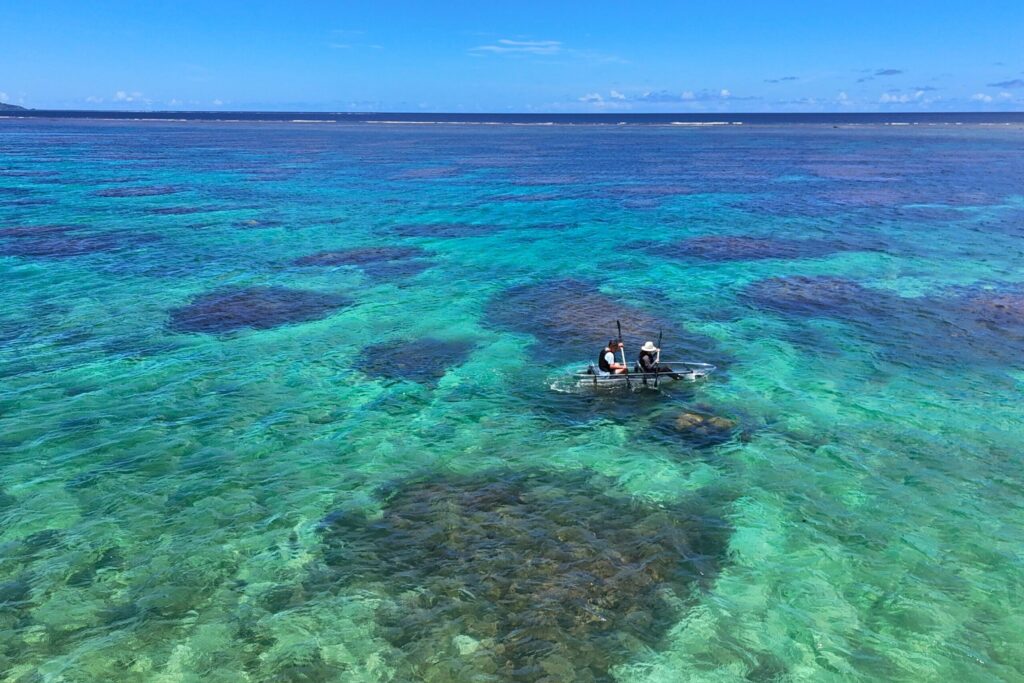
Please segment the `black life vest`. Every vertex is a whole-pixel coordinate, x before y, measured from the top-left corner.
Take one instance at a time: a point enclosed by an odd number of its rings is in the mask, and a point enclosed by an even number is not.
[[[612,368],[605,358],[606,354],[610,352],[614,354],[609,347],[605,347],[599,354],[598,364],[598,368],[603,372],[609,373],[613,372]]]
[[[642,371],[649,372],[654,371],[657,366],[655,354],[645,351],[641,351],[638,358],[638,364]]]

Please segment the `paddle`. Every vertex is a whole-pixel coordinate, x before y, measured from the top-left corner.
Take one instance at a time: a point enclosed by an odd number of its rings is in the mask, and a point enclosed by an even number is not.
[[[625,354],[620,321],[616,320],[618,335],[618,339],[620,347],[621,356],[624,367],[624,372],[626,379],[627,387],[631,389],[631,384],[629,376],[629,372]]]
[[[659,335],[658,340],[656,357],[655,362],[655,387],[657,388],[659,384],[660,374],[660,352],[662,344],[662,340],[663,330],[659,330]]]

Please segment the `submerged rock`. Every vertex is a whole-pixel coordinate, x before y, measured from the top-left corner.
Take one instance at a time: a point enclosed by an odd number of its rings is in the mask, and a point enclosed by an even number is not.
[[[402,171],[394,175],[392,179],[401,180],[425,180],[450,178],[459,176],[462,172],[461,168],[453,166],[433,166],[429,167],[412,168]]]
[[[690,412],[683,412],[676,417],[674,421],[675,428],[680,431],[689,432],[726,432],[735,428],[737,423],[733,420],[717,416]]]
[[[390,596],[378,614],[381,633],[401,652],[402,660],[396,664],[403,680],[469,680],[476,676],[507,680],[537,681],[549,676],[558,681],[611,680],[610,669],[646,647],[654,647],[679,618],[679,603],[714,576],[723,559],[730,530],[713,511],[695,504],[653,505],[614,493],[612,481],[586,471],[570,473],[500,471],[400,480],[381,491],[383,514],[354,525],[352,515],[337,515],[338,525],[326,521],[320,528],[323,545],[323,566],[307,581],[307,591],[374,590]]]
[[[993,328],[1002,329],[1008,326],[1019,326],[1024,325],[1024,292],[1016,291],[997,291],[980,292],[969,295],[963,300],[963,308],[980,323]]]
[[[461,364],[471,353],[473,346],[470,342],[426,338],[417,340],[392,342],[364,349],[360,355],[358,368],[368,374],[394,380],[408,380],[430,385],[434,385],[442,378],[449,368]]]
[[[217,207],[193,206],[173,206],[171,207],[156,207],[147,209],[147,212],[154,215],[189,215],[199,213],[213,212],[223,210]]]
[[[800,316],[820,316],[835,315],[841,317],[855,309],[867,307],[872,298],[887,297],[884,293],[874,293],[854,281],[838,277],[818,276],[791,276],[773,278],[757,281],[748,286],[742,295],[744,299],[760,307]]]
[[[382,246],[380,247],[365,247],[341,250],[319,252],[298,258],[294,261],[294,265],[305,266],[329,266],[360,265],[385,262],[424,256],[430,254],[420,247],[408,246]]]
[[[662,430],[677,438],[681,438],[691,446],[700,448],[718,445],[732,439],[737,432],[739,423],[735,420],[703,412],[689,411],[684,411],[675,415],[671,420],[662,425]]]
[[[282,226],[286,223],[279,219],[269,218],[264,218],[260,219],[249,219],[235,222],[234,227],[246,229],[273,228]]]
[[[125,231],[113,232],[89,232],[83,226],[63,225],[43,225],[41,226],[16,226],[0,229],[0,255],[16,256],[26,258],[68,258],[102,252],[108,252],[139,247],[157,240],[155,235]]]
[[[654,243],[647,245],[646,250],[656,255],[673,258],[693,258],[720,262],[765,259],[789,259],[818,257],[844,250],[844,246],[837,242],[809,239],[802,240],[740,236],[703,236],[665,244]]]
[[[411,224],[394,226],[388,230],[393,234],[402,237],[424,237],[447,238],[472,237],[490,235],[501,229],[493,225],[463,224],[449,223],[447,224]]]
[[[219,334],[245,328],[264,329],[321,319],[340,309],[350,306],[353,301],[341,295],[277,287],[249,287],[245,288],[227,287],[197,296],[188,305],[173,309],[170,314],[169,328],[176,332],[197,332]]]
[[[1024,353],[1024,292],[1019,285],[1004,285],[988,288],[969,287],[941,295],[932,295],[916,299],[901,299],[902,308],[877,335],[904,358],[910,356],[948,367],[955,367],[964,363],[979,364],[994,364],[999,367],[1020,367]]]
[[[168,195],[182,192],[182,189],[174,186],[132,186],[128,187],[117,187],[93,191],[93,196],[112,198],[143,197]]]
[[[319,252],[296,259],[293,263],[299,266],[357,266],[369,277],[384,280],[400,279],[414,276],[434,265],[431,261],[417,257],[426,256],[431,253],[414,246],[384,246],[380,247],[366,247],[343,250]]]
[[[892,362],[917,366],[926,365],[948,369],[965,364],[996,367],[1019,366],[1024,353],[1024,295],[1017,285],[985,289],[973,287],[919,297],[901,297],[885,291],[866,288],[853,281],[832,277],[789,277],[763,280],[753,283],[741,294],[741,298],[757,306],[795,317],[832,317],[854,326],[865,342],[877,345]]]
[[[697,354],[703,358],[718,345],[710,338],[681,330],[672,323],[644,310],[624,304],[600,292],[595,284],[577,279],[558,279],[513,287],[496,296],[487,306],[487,321],[492,327],[534,335],[543,345],[545,353],[563,360],[595,357],[603,344],[617,335],[616,322],[620,320],[627,345],[627,353],[635,358],[636,348],[647,339],[656,338],[658,330],[663,330],[666,338],[671,340],[673,355],[687,356]]]
[[[488,321],[498,328],[534,334],[547,346],[570,346],[588,349],[616,335],[616,320],[621,322],[626,330],[651,330],[663,325],[653,315],[620,303],[603,294],[592,283],[574,279],[562,279],[518,286],[507,290],[491,301],[487,310]]]
[[[0,582],[0,610],[17,608],[25,606],[30,600],[31,596],[31,583],[27,577],[19,578]]]

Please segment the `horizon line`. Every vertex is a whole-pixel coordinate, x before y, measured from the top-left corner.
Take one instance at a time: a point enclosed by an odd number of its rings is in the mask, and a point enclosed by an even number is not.
[[[391,110],[372,111],[366,110],[339,110],[303,109],[289,110],[248,109],[86,109],[64,108],[37,108],[12,105],[9,112],[58,113],[137,114],[223,114],[238,113],[253,114],[257,113],[283,115],[290,114],[375,115],[392,115],[454,116],[458,115],[473,116],[600,116],[604,117],[627,116],[722,116],[827,115],[933,115],[980,114],[988,115],[1017,114],[1024,115],[1024,110],[958,110],[942,111],[884,110],[858,111],[830,110],[809,112],[805,111],[775,111],[769,112],[747,111],[697,112],[690,111],[638,112],[548,111],[544,112],[498,111],[473,112],[455,111],[435,111],[431,112]]]

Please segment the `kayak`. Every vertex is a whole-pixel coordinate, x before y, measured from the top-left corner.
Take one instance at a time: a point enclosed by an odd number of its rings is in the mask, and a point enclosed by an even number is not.
[[[592,364],[582,371],[572,373],[580,385],[607,386],[625,386],[629,385],[652,386],[657,382],[658,386],[677,381],[696,381],[707,378],[717,367],[707,363],[675,361],[664,361],[663,365],[671,367],[676,377],[666,372],[656,373],[631,372],[627,374],[609,375],[595,374]]]

